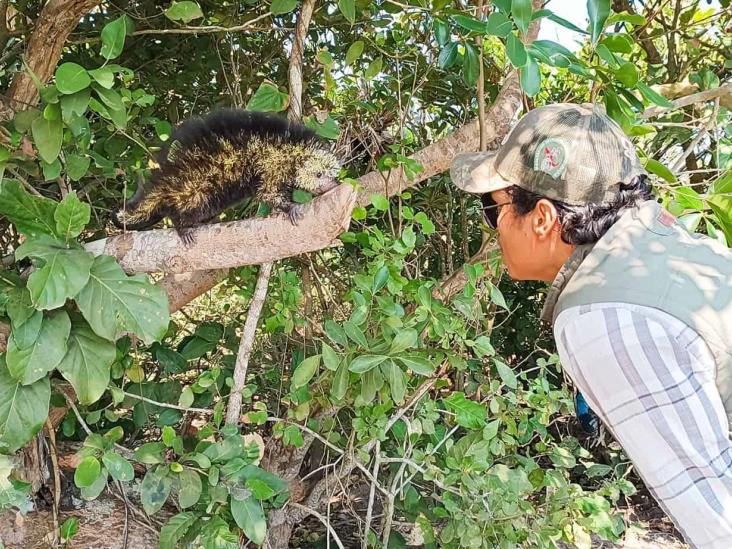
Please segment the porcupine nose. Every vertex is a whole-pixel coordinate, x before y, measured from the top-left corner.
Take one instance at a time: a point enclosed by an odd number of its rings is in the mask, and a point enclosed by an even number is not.
[[[323,194],[333,189],[338,186],[339,181],[335,178],[332,178],[327,181],[321,185],[320,192],[320,194]]]

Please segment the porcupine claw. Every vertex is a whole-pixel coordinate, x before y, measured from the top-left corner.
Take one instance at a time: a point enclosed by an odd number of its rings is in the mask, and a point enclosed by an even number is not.
[[[191,228],[185,228],[178,231],[179,236],[185,246],[192,246],[195,242],[195,237]]]
[[[293,225],[297,226],[304,216],[304,209],[303,205],[299,204],[294,204],[289,208],[288,212],[288,216],[290,220]]]

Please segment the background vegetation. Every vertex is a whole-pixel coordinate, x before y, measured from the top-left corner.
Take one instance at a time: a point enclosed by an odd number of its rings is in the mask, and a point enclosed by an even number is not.
[[[573,417],[572,389],[565,384],[550,334],[538,321],[544,286],[512,283],[500,274],[500,258],[480,221],[479,202],[452,189],[445,169],[456,151],[497,146],[516,114],[543,104],[563,101],[600,103],[634,140],[663,203],[691,229],[732,244],[732,47],[730,2],[589,0],[590,27],[576,28],[539,2],[500,0],[475,5],[456,0],[304,0],[180,2],[67,0],[0,0],[0,90],[4,91],[0,140],[0,235],[4,268],[0,273],[0,318],[4,327],[0,365],[0,507],[27,511],[31,497],[50,485],[54,514],[59,510],[59,448],[74,448],[76,469],[67,479],[90,501],[107,489],[122,495],[160,534],[160,546],[238,547],[246,541],[273,547],[324,542],[347,546],[403,546],[408,540],[429,547],[554,547],[561,540],[589,548],[591,533],[617,540],[627,527],[620,511],[641,485],[617,447],[582,436]],[[172,126],[189,116],[232,105],[299,116],[333,145],[344,160],[343,181],[360,191],[349,228],[335,245],[259,268],[246,266],[194,276],[197,290],[189,295],[160,275],[124,273],[122,257],[94,254],[86,244],[114,234],[107,217],[147,172],[149,156],[169,138]],[[535,39],[538,25],[547,20],[575,29],[585,41],[576,54],[556,42]],[[331,522],[331,508],[360,490],[363,501],[346,525]],[[262,309],[252,344],[242,328],[251,303]],[[52,439],[51,450],[36,456],[25,445],[36,435]],[[267,214],[256,204],[244,204],[221,220]],[[80,521],[71,519],[51,537],[73,539]],[[291,534],[307,515],[329,524],[303,532]],[[244,389],[225,413],[237,370]],[[287,239],[308,239],[294,228]]]

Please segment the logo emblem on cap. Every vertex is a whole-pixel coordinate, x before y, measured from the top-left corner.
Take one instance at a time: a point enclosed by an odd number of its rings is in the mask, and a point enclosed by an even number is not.
[[[560,142],[554,139],[549,138],[542,141],[534,151],[534,170],[544,172],[556,179],[562,176],[566,167],[567,159],[566,151],[564,145]]]

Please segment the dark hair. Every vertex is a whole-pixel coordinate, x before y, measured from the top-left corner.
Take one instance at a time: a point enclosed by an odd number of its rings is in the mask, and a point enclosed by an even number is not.
[[[564,242],[575,245],[594,243],[598,241],[618,219],[625,209],[631,208],[642,202],[653,199],[652,189],[648,176],[642,174],[635,177],[627,184],[621,182],[620,190],[613,200],[605,204],[592,204],[580,206],[574,206],[555,200],[549,199],[555,206],[558,212],[561,229],[561,237]],[[546,197],[521,188],[516,185],[507,189],[511,197],[514,210],[520,216],[526,215],[533,210],[539,200]]]

